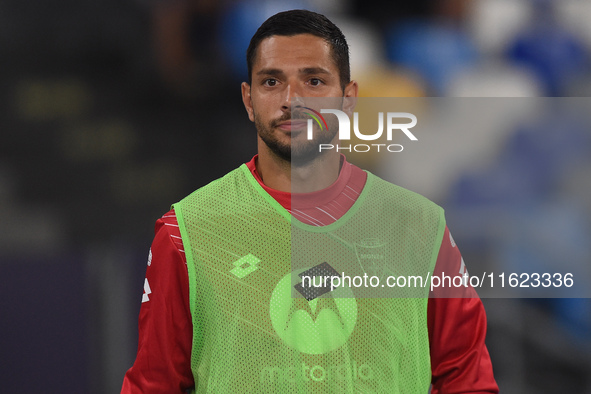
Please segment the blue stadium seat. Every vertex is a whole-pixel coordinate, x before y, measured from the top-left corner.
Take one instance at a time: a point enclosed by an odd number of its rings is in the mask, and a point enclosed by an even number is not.
[[[517,35],[507,51],[508,58],[516,63],[530,67],[537,75],[545,87],[547,96],[562,96],[570,81],[586,72],[589,66],[588,52],[582,40],[565,28],[557,24],[550,14],[541,12],[532,24]]]
[[[386,34],[387,57],[390,62],[413,70],[423,77],[436,95],[441,95],[451,77],[456,73],[473,64],[477,58],[477,52],[468,35],[462,30],[450,25],[422,20],[413,20],[391,27]]]
[[[247,68],[245,60],[245,55],[251,38],[262,23],[269,17],[276,13],[292,9],[307,9],[314,10],[310,1],[300,0],[289,1],[245,0],[240,0],[231,6],[225,13],[220,24],[220,31],[218,35],[223,54],[236,78],[241,81],[247,80]]]

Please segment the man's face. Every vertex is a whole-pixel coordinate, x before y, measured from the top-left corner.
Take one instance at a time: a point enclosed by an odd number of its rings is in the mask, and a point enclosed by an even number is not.
[[[307,118],[299,113],[292,113],[292,104],[297,105],[302,97],[348,97],[357,95],[357,84],[351,81],[343,90],[340,84],[338,69],[331,55],[330,45],[324,39],[308,34],[302,34],[293,36],[272,36],[261,41],[257,50],[252,69],[252,85],[242,83],[242,97],[250,119],[256,125],[259,141],[259,155],[267,151],[286,161],[299,162],[307,162],[318,155],[318,147],[320,143],[331,143],[339,128],[329,124],[329,132],[314,133],[314,140],[308,140],[306,130]]]

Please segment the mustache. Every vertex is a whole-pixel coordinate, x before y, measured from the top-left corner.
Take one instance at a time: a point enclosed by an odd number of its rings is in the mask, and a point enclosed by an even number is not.
[[[280,123],[292,120],[309,119],[310,119],[310,117],[304,113],[300,111],[295,111],[293,112],[287,112],[283,115],[280,117],[272,121],[272,126],[275,127],[279,125]]]

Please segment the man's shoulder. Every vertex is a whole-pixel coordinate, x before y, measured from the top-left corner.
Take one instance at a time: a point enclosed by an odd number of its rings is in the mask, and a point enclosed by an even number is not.
[[[376,176],[369,175],[368,181],[370,181],[372,186],[369,194],[372,198],[371,209],[387,221],[402,226],[408,231],[417,234],[424,234],[443,235],[443,231],[445,227],[445,221],[444,210],[437,204],[422,195],[395,184],[382,179]],[[436,243],[440,244],[440,240]]]
[[[240,166],[221,177],[216,179],[205,185],[197,189],[182,199],[175,205],[185,203],[192,200],[206,200],[218,196],[224,196],[228,197],[228,193],[237,186],[237,179],[244,178],[244,169]]]
[[[372,187],[376,195],[381,197],[390,203],[402,207],[441,210],[441,207],[426,197],[418,193],[383,179],[371,173],[368,173],[368,180],[371,180]]]

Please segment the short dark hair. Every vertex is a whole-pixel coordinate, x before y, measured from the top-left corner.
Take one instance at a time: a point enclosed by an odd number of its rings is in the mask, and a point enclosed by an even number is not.
[[[249,83],[252,83],[252,69],[258,47],[261,41],[267,38],[275,35],[282,36],[292,36],[300,34],[310,34],[324,39],[330,46],[333,59],[339,71],[340,82],[343,89],[350,81],[349,47],[341,30],[325,16],[321,14],[306,10],[291,10],[276,14],[267,19],[258,29],[251,39],[246,55]]]

